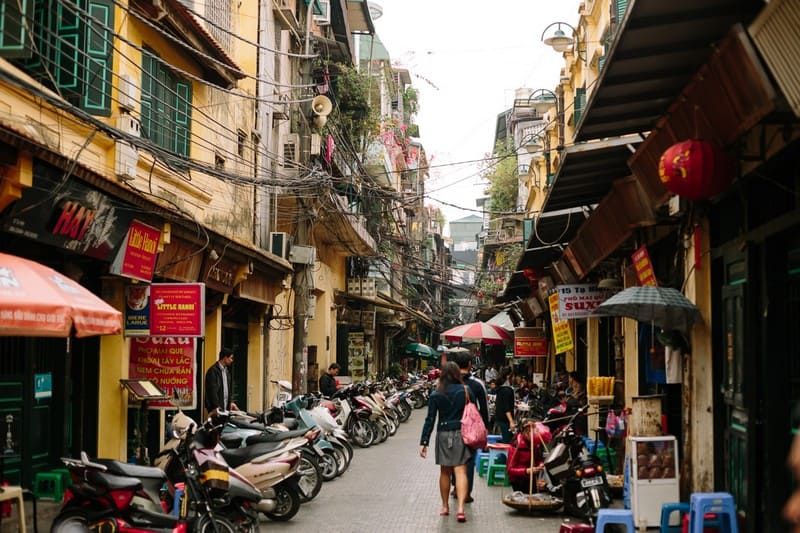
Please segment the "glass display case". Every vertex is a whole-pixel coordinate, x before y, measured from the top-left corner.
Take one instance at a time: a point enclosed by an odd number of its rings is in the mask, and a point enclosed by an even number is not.
[[[637,528],[644,527],[659,527],[662,504],[680,501],[679,482],[678,444],[675,437],[667,435],[654,437],[628,437],[626,460],[631,508]]]

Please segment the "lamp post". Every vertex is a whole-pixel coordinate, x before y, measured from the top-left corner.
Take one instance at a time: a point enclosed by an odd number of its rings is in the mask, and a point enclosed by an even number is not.
[[[567,51],[570,47],[574,46],[577,53],[580,58],[586,61],[586,52],[581,50],[581,45],[579,36],[576,28],[569,24],[564,22],[554,22],[545,27],[540,39],[543,43],[551,47],[557,52],[561,53]],[[556,29],[551,36],[545,38],[545,33],[555,25]],[[566,34],[561,26],[568,28],[573,32],[571,36]]]

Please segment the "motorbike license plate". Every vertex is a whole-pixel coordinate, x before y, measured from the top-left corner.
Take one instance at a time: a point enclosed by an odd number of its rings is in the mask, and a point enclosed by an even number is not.
[[[586,479],[581,479],[581,484],[582,488],[587,488],[602,485],[604,480],[600,476],[592,478]]]

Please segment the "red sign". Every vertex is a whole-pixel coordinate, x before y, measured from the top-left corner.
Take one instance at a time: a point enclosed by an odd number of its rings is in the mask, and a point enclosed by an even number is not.
[[[193,409],[197,407],[195,391],[195,342],[193,338],[183,337],[141,337],[131,340],[129,371],[129,379],[146,379],[151,381],[164,391],[171,399],[176,395],[181,408],[188,409]],[[147,403],[149,408],[175,408],[174,403],[169,400],[154,400]]]
[[[147,282],[152,281],[160,237],[160,230],[147,225],[134,219],[130,224],[126,240],[121,247],[111,268],[112,273]]]
[[[514,344],[514,357],[547,357],[549,344],[547,338],[541,335],[541,330],[538,328],[530,328],[523,327],[515,329]]]
[[[152,336],[159,336],[204,337],[205,298],[205,287],[203,283],[159,283],[150,285],[150,331]]]
[[[632,256],[633,265],[640,285],[645,286],[656,286],[658,285],[650,258],[646,246],[643,245],[635,251]]]

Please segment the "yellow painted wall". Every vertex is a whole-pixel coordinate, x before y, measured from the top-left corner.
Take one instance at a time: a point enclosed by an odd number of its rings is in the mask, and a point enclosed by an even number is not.
[[[264,404],[264,362],[265,340],[263,334],[263,328],[264,320],[263,315],[259,313],[250,317],[248,323],[248,346],[247,405],[249,411],[259,411],[263,410]]]
[[[283,318],[274,320],[269,324],[268,337],[267,376],[267,405],[271,405],[276,388],[272,381],[285,380],[291,382],[292,372],[292,355],[293,339],[292,320]],[[294,294],[290,291],[284,291],[276,297],[274,316],[289,316],[293,314]]]

